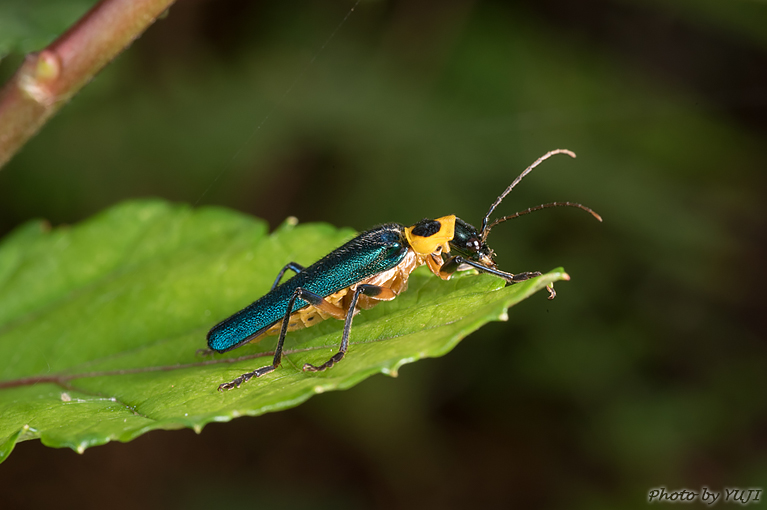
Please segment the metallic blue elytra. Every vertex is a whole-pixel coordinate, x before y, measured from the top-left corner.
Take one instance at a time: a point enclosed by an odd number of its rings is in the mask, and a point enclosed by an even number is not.
[[[207,335],[208,346],[214,351],[223,352],[236,348],[263,333],[286,316],[288,305],[297,288],[301,287],[322,296],[327,296],[377,274],[393,268],[399,264],[406,255],[408,248],[407,241],[403,237],[404,226],[397,224],[385,224],[364,232],[286,281],[242,310],[213,327]],[[291,313],[306,307],[308,303],[301,299],[297,299]]]

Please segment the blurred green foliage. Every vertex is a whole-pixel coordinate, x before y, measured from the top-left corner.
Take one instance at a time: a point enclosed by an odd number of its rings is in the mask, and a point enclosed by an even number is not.
[[[50,43],[83,15],[97,1],[93,0],[68,0],[64,2],[56,0],[4,0],[0,5],[0,60],[12,52],[25,53],[38,50]]]
[[[152,195],[195,204],[221,204],[266,218],[274,228],[288,215],[361,229],[386,221],[404,222],[452,213],[477,224],[491,202],[527,164],[551,148],[569,148],[580,157],[549,160],[516,188],[497,213],[505,214],[554,199],[585,202],[605,217],[603,225],[575,210],[547,210],[495,228],[490,239],[501,268],[514,272],[565,266],[573,279],[552,303],[534,299],[516,306],[510,323],[489,325],[442,359],[404,368],[396,382],[377,377],[348,392],[324,396],[292,411],[206,428],[201,438],[151,434],[127,446],[108,446],[78,458],[42,453],[25,443],[0,469],[0,475],[32,473],[35,461],[94,480],[94,484],[117,491],[127,479],[142,481],[147,497],[192,508],[213,501],[248,502],[255,489],[264,504],[280,502],[288,489],[295,502],[327,501],[327,507],[457,505],[586,508],[644,507],[649,488],[757,486],[767,478],[765,442],[767,367],[764,338],[765,186],[767,115],[767,44],[757,29],[767,10],[763,2],[586,1],[362,2],[328,43],[324,44],[353,3],[203,1],[180,3],[89,85],[0,173],[0,228],[6,231],[31,218],[44,217],[56,224],[75,221],[126,198]],[[319,439],[333,445],[314,459],[306,450]],[[177,474],[162,485],[144,479],[170,470]],[[505,370],[487,371],[483,361],[489,352]],[[110,479],[110,464],[126,466],[119,483]],[[180,503],[170,494],[193,494]]]

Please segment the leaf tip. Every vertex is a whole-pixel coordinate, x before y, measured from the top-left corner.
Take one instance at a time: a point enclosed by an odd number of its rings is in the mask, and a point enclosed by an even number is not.
[[[293,216],[288,216],[278,228],[277,230],[290,230],[298,225],[299,221],[297,217]]]
[[[382,373],[391,377],[394,378],[398,377],[398,370],[395,368],[384,368],[383,370],[382,368]]]

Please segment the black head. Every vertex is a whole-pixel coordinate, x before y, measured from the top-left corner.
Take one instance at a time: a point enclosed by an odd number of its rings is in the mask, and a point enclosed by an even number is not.
[[[486,243],[481,237],[477,229],[473,226],[461,219],[456,217],[455,222],[455,230],[453,239],[449,242],[452,254],[454,252],[467,259],[480,262],[493,268],[495,265],[492,259],[493,255],[493,251],[488,247]]]

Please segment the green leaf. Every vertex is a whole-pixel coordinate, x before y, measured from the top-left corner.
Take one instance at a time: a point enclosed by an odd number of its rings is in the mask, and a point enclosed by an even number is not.
[[[445,283],[422,268],[412,274],[408,291],[396,299],[360,313],[354,322],[349,353],[340,364],[322,373],[305,373],[299,368],[306,362],[321,364],[337,349],[343,322],[330,320],[287,336],[285,359],[278,371],[227,392],[216,391],[219,384],[269,362],[275,338],[206,359],[195,353],[205,346],[205,334],[212,325],[267,292],[276,274],[289,260],[308,265],[354,235],[352,231],[323,224],[296,225],[289,221],[268,236],[265,222],[220,208],[195,209],[154,200],[123,203],[71,228],[47,229],[43,222],[27,224],[0,243],[0,461],[7,457],[17,441],[38,438],[46,445],[82,450],[113,440],[128,441],[152,429],[200,428],[212,421],[227,421],[240,415],[257,415],[298,405],[316,393],[347,388],[378,372],[395,375],[402,364],[447,353],[465,336],[491,320],[506,320],[506,308],[567,275],[560,270],[508,288],[502,280],[487,275],[461,274]]]

